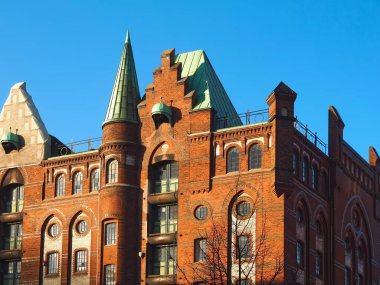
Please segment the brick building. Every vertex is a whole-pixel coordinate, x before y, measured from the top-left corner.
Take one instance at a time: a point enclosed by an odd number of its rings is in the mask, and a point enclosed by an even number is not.
[[[380,159],[374,148],[370,147],[368,163],[344,140],[344,123],[335,107],[329,107],[329,141],[326,145],[294,117],[294,105],[297,94],[282,82],[267,97],[268,109],[238,116],[204,51],[197,51],[175,55],[174,49],[165,51],[161,54],[162,63],[153,73],[153,83],[146,87],[144,97],[140,97],[131,44],[127,36],[110,101],[102,128],[103,132],[99,147],[93,143],[87,151],[79,151],[76,144],[66,146],[49,134],[26,88],[26,83],[14,84],[0,114],[0,186],[1,284],[206,284],[202,278],[211,278],[211,272],[201,271],[210,260],[210,254],[221,256],[227,278],[220,283],[247,284],[251,281],[274,277],[278,284],[380,284]],[[220,238],[220,253],[212,247],[216,238]],[[209,233],[220,226],[223,232]]]

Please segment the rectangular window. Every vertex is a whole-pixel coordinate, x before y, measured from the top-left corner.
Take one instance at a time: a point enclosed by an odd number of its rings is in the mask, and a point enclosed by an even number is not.
[[[9,285],[17,285],[21,284],[21,261],[13,261],[9,262],[3,261],[1,265],[1,275],[0,284]]]
[[[113,223],[107,223],[105,226],[105,245],[117,244],[116,243],[116,223],[112,222]]]
[[[207,239],[203,239],[196,239],[194,243],[195,252],[194,253],[194,261],[197,262],[201,261],[205,261],[207,257]]]
[[[316,276],[320,279],[322,279],[322,274],[323,270],[322,272],[323,267],[322,258],[322,254],[319,252],[317,252],[316,259]]]
[[[47,263],[48,261],[47,268],[47,274],[58,274],[58,254],[59,253],[55,252],[47,255]]]
[[[177,231],[177,205],[169,205],[165,206],[157,206],[154,211],[153,222],[153,233],[173,233]]]
[[[87,268],[87,251],[85,250],[78,250],[80,251],[76,251],[76,255],[75,266],[76,264],[75,271],[78,272],[86,272]]]
[[[153,248],[153,259],[152,274],[155,275],[171,275],[176,274],[176,267],[177,251],[177,247],[175,246],[162,246],[164,247],[159,247]]]
[[[105,265],[104,272],[105,270],[104,277],[105,275],[104,281],[104,285],[116,285],[116,268],[114,264],[107,264],[109,265]]]
[[[241,259],[239,258],[245,259],[249,258],[251,254],[251,237],[248,235],[242,235],[237,237],[236,256],[237,259]]]
[[[297,241],[296,246],[296,259],[297,265],[302,268],[303,268],[304,262],[304,250],[303,243],[301,241]]]
[[[171,163],[160,164],[156,165],[153,169],[153,183],[154,193],[161,193],[174,192],[178,190],[178,163],[176,162],[169,162]]]
[[[4,226],[4,238],[3,249],[8,250],[21,249],[22,243],[22,224],[9,224]]]
[[[21,184],[20,186],[12,186],[8,189],[6,191],[6,207],[5,212],[10,213],[20,212],[23,210],[24,198],[24,188]]]

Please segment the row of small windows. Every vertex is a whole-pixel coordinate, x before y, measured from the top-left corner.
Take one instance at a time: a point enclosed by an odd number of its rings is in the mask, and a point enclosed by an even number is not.
[[[111,160],[107,165],[107,169],[106,183],[117,183],[118,179],[118,164],[116,160]],[[77,172],[73,175],[72,184],[73,194],[77,194],[82,193],[83,183],[83,175],[81,172]],[[97,191],[100,189],[100,173],[99,169],[94,169],[91,173],[90,192]],[[64,174],[60,174],[56,180],[56,188],[55,192],[56,196],[65,196],[65,178]]]
[[[261,168],[262,160],[262,153],[261,146],[257,144],[253,144],[249,149],[248,154],[248,168],[251,169],[256,169]],[[239,171],[239,152],[237,148],[233,147],[228,150],[227,155],[227,167],[226,165],[227,172],[232,172]]]
[[[327,174],[323,171],[321,174],[321,185],[319,185],[320,183],[319,178],[319,170],[316,164],[313,164],[311,168],[311,188],[315,190],[318,190],[320,186],[323,187],[322,190],[325,191],[328,189],[328,185]],[[309,184],[309,161],[308,157],[304,156],[302,160],[301,179],[305,184]],[[293,175],[299,177],[299,155],[297,151],[293,151],[292,164],[292,169]]]

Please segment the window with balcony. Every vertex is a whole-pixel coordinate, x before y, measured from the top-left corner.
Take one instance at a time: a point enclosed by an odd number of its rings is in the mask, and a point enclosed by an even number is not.
[[[82,192],[82,173],[80,172],[78,172],[74,174],[73,179],[73,194],[77,194]]]
[[[249,148],[249,169],[254,169],[261,168],[262,155],[262,151],[260,146],[259,144],[255,144]]]
[[[105,265],[104,270],[104,285],[116,285],[116,266],[113,264],[107,264],[109,265]]]
[[[4,285],[17,285],[21,284],[21,261],[11,261],[9,262],[2,262],[1,269],[1,281],[0,283]]]
[[[116,239],[117,241],[116,234],[116,224],[115,222],[112,222],[105,224],[105,245],[111,245],[116,244]]]
[[[169,162],[159,163],[153,166],[152,171],[152,181],[153,193],[163,193],[174,192],[178,190],[178,163],[173,161]]]
[[[23,210],[24,202],[24,186],[22,185],[11,185],[5,189],[5,213],[13,213],[20,212]]]
[[[176,246],[165,246],[161,247],[155,247],[153,250],[153,255],[152,274],[155,275],[172,275],[176,273],[177,248]]]
[[[173,233],[177,231],[177,205],[168,205],[164,206],[156,206],[154,210],[153,221],[153,233]]]
[[[234,172],[239,171],[239,152],[237,148],[235,147],[234,147],[227,151],[227,173],[230,172]]]
[[[203,238],[199,239],[196,239],[194,242],[194,261],[196,262],[205,261],[207,257],[207,239]]]
[[[91,192],[96,191],[98,191],[100,188],[100,173],[99,169],[94,169],[91,173]]]
[[[56,196],[64,196],[65,192],[65,178],[63,174],[62,174],[58,176],[56,180]]]
[[[4,250],[12,250],[21,249],[22,243],[22,224],[7,224],[5,225],[4,226],[3,247]]]
[[[111,159],[107,164],[107,183],[117,183],[118,181],[118,164],[117,160]]]

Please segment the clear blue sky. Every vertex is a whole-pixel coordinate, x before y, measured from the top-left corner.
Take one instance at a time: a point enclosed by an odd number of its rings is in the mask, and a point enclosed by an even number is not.
[[[141,94],[152,79],[152,72],[160,63],[160,55],[163,50],[174,47],[178,53],[200,49],[205,50],[238,112],[266,108],[265,99],[281,80],[297,92],[296,111],[298,118],[327,141],[327,107],[333,104],[339,111],[346,125],[344,138],[367,160],[369,144],[380,150],[379,93],[380,72],[380,0],[351,0],[223,1],[125,1],[97,1],[93,0],[67,1],[10,1],[0,0],[0,106],[4,102],[12,85],[17,82],[26,81],[28,89],[50,133],[65,142],[101,136],[101,124],[104,118],[126,32],[130,29]]]

